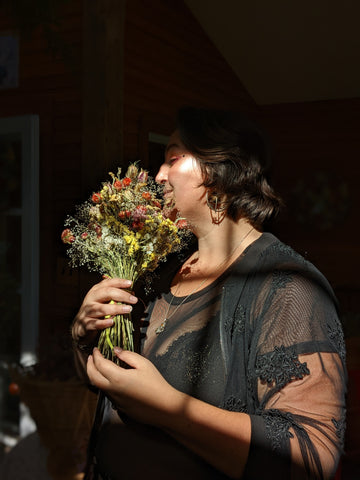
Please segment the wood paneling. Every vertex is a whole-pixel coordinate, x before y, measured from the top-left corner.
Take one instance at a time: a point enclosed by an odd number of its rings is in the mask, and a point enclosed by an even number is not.
[[[241,110],[260,120],[272,139],[274,154],[272,178],[278,190],[287,199],[292,186],[300,176],[310,176],[317,169],[328,169],[347,181],[353,195],[351,213],[338,228],[328,232],[305,229],[296,224],[289,212],[280,223],[276,233],[317,264],[336,287],[359,286],[357,275],[359,258],[357,237],[359,200],[357,181],[359,170],[359,100],[258,107],[182,1],[170,2],[163,0],[127,0],[124,13],[119,6],[121,2],[86,2],[87,11],[83,13],[83,1],[67,2],[60,14],[57,30],[63,43],[65,58],[51,53],[40,27],[29,37],[20,36],[20,83],[18,89],[0,90],[0,116],[36,113],[40,114],[41,176],[41,296],[40,329],[42,341],[58,330],[66,332],[71,320],[70,312],[75,311],[84,292],[75,276],[57,267],[64,257],[64,248],[59,239],[65,215],[73,211],[73,206],[80,203],[110,167],[140,159],[147,165],[147,140],[149,131],[171,134],[177,109],[184,104]],[[0,31],[17,30],[11,19],[0,16]],[[123,36],[116,28],[123,25]]]
[[[288,208],[277,226],[277,233],[317,265],[336,288],[360,288],[358,273],[360,266],[360,248],[357,239],[359,227],[360,192],[358,187],[359,165],[358,159],[360,148],[360,99],[329,101],[267,106],[261,109],[260,120],[269,134],[273,148],[273,159],[272,180],[288,204]],[[291,203],[292,191],[300,178],[311,188],[312,178],[319,172],[326,172],[336,179],[334,187],[341,183],[347,186],[351,203],[348,212],[329,229],[322,230],[314,223],[299,224],[296,220],[296,206]]]
[[[226,62],[205,34],[196,20],[182,2],[166,2],[162,0],[134,0],[127,3],[125,28],[124,111],[124,159],[141,158],[146,163],[146,128],[157,133],[170,134],[174,126],[174,119],[179,106],[188,105],[238,109],[252,113],[256,109],[256,105]],[[143,138],[139,143],[134,142],[137,130]]]

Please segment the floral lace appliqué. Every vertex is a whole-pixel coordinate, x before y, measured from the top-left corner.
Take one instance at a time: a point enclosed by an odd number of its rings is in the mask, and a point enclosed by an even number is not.
[[[344,362],[346,357],[346,352],[345,343],[344,341],[342,329],[338,322],[337,322],[333,325],[327,324],[327,330],[329,338],[331,342],[334,346],[339,354],[340,357]]]
[[[222,407],[224,409],[230,411],[238,412],[247,413],[247,408],[244,402],[240,401],[242,400],[236,397],[232,395],[230,396],[224,400]]]
[[[225,323],[225,330],[229,333],[232,338],[234,334],[239,334],[243,333],[245,329],[246,311],[245,307],[242,304],[238,304],[234,313],[234,317],[233,318],[229,316],[226,320]]]
[[[266,432],[267,438],[270,440],[273,451],[279,452],[284,449],[289,438],[293,438],[295,436],[288,430],[293,426],[294,422],[291,414],[287,412],[281,412],[277,410],[271,409],[264,412],[263,417],[265,422]]]
[[[346,424],[346,417],[344,413],[339,420],[332,418],[332,422],[335,427],[337,436],[341,442],[341,446],[343,447],[344,438],[345,434]]]
[[[310,373],[306,363],[307,362],[301,363],[293,349],[287,349],[283,346],[277,347],[276,346],[273,352],[259,356],[257,359],[255,368],[256,374],[260,379],[261,381],[266,382],[269,386],[274,384],[278,391],[294,379],[302,379],[305,375],[309,375]]]
[[[266,255],[271,254],[279,256],[280,258],[283,257],[287,262],[291,259],[296,260],[294,261],[299,262],[305,266],[308,262],[298,253],[292,248],[289,246],[280,242],[281,243],[276,243],[272,245],[269,249],[262,253],[262,255]]]
[[[292,275],[293,274],[289,271],[285,271],[275,270],[273,273],[272,277],[272,281],[275,288],[277,289],[281,288],[285,288],[287,284],[291,281]]]

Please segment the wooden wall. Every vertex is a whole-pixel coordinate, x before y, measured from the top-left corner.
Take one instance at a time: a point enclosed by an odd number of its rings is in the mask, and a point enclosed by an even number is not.
[[[43,25],[35,26],[34,30],[19,31],[18,24],[11,15],[0,11],[0,33],[18,34],[20,40],[19,85],[16,89],[0,90],[0,116],[4,117],[31,114],[38,114],[40,118],[40,293],[40,338],[44,348],[57,333],[65,330],[64,325],[69,325],[69,313],[73,311],[61,288],[62,278],[58,271],[63,267],[58,261],[61,247],[59,237],[65,216],[81,198],[80,184],[81,164],[81,52],[82,7],[79,1],[64,3],[57,15],[58,26],[52,25],[54,35],[59,39],[56,51],[52,49],[45,37]],[[78,300],[75,295],[71,295],[72,305]]]
[[[360,195],[358,187],[358,180],[360,173],[359,159],[360,143],[360,99],[312,102],[304,103],[267,106],[261,108],[261,120],[271,139],[273,150],[273,163],[272,178],[273,182],[284,198],[288,208],[284,213],[277,228],[282,238],[294,246],[319,266],[337,289],[353,288],[360,289],[360,281],[357,273],[360,267],[360,249],[356,236],[359,231],[359,223]],[[330,217],[328,226],[322,223],[322,218],[309,214],[302,222],[298,221],[301,196],[294,197],[294,189],[301,178],[307,189],[317,195],[325,184],[316,180],[319,173],[327,176],[329,191],[315,198],[313,204],[321,212]],[[340,184],[347,191],[342,194],[339,188]],[[349,202],[347,209],[344,205]]]
[[[175,111],[184,104],[238,109],[258,118],[270,135],[274,148],[274,161],[272,175],[275,185],[287,200],[298,177],[310,179],[317,170],[328,170],[348,184],[352,195],[351,210],[341,223],[330,231],[320,231],[312,225],[298,225],[289,210],[277,228],[279,235],[317,264],[337,289],[359,289],[359,281],[356,274],[359,267],[358,247],[355,235],[358,228],[357,216],[359,201],[357,185],[359,140],[359,101],[340,101],[258,107],[183,3],[160,0],[134,0],[126,2],[124,29],[124,51],[119,53],[119,61],[123,62],[123,105],[117,105],[123,111],[123,154],[112,159],[114,166],[139,159],[148,164],[148,132],[168,134],[173,130]],[[84,168],[88,159],[82,153],[92,147],[82,145],[83,126],[82,115],[88,104],[95,100],[89,95],[84,97],[86,78],[82,64],[84,47],[83,8],[81,0],[65,3],[59,10],[56,31],[60,39],[60,54],[53,56],[40,25],[28,37],[20,33],[20,81],[18,89],[0,90],[0,113],[2,117],[31,113],[40,114],[41,171],[40,184],[41,214],[41,334],[44,339],[60,330],[65,331],[82,295],[77,274],[66,269],[63,247],[59,240],[64,218],[83,198]],[[11,18],[1,15],[0,32],[17,30]],[[86,188],[97,188],[89,184]]]
[[[147,162],[145,145],[148,131],[170,134],[173,128],[176,111],[180,106],[189,105],[239,109],[251,113],[256,109],[256,105],[221,55],[215,48],[193,16],[182,2],[167,2],[163,0],[135,0],[127,2],[125,30],[125,58],[124,73],[125,77],[124,114],[124,156],[128,159],[140,158]]]
[[[123,110],[123,156],[114,154],[103,169],[104,175],[111,163],[114,167],[140,158],[148,166],[148,135],[150,131],[166,134],[172,133],[175,111],[184,104],[241,109],[248,112],[256,111],[257,107],[233,72],[206,36],[197,22],[182,1],[170,2],[163,0],[132,0],[126,2],[124,29],[124,50],[118,53],[119,62],[123,62],[123,105],[110,104],[115,98],[119,101],[116,82],[111,82],[111,67],[105,72],[93,62],[83,43],[92,34],[82,29],[91,27],[91,19],[86,21],[82,0],[68,2],[57,2],[59,6],[56,16],[57,26],[51,25],[60,40],[58,54],[54,55],[45,39],[43,26],[39,26],[28,34],[20,33],[20,79],[18,89],[0,90],[0,117],[36,113],[40,115],[40,215],[41,219],[40,310],[40,351],[45,353],[55,340],[67,342],[70,323],[88,285],[98,279],[93,275],[81,275],[68,269],[64,246],[59,242],[65,216],[73,211],[74,206],[84,200],[84,193],[97,188],[86,171],[88,160],[91,169],[94,165],[86,156],[98,139],[95,131],[84,136],[84,112],[91,112],[92,104],[101,100],[90,93],[89,81],[107,84],[110,92],[103,96],[105,114],[109,108]],[[16,32],[18,26],[12,17],[0,13],[0,32]],[[98,1],[99,14],[106,16],[118,3],[108,0],[104,3]],[[118,57],[115,51],[105,55],[110,64]],[[98,41],[103,42],[107,32],[100,29]],[[98,136],[104,136],[104,131],[98,130]],[[84,137],[87,143],[81,144]]]

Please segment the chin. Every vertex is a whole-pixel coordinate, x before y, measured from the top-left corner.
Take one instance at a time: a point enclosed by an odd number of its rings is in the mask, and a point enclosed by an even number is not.
[[[165,217],[170,219],[170,220],[174,222],[176,219],[178,215],[178,213],[177,209],[173,207],[169,207],[165,206],[163,210]]]

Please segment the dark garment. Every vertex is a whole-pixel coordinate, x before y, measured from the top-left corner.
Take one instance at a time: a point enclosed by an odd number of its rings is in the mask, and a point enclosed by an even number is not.
[[[327,281],[316,268],[272,235],[265,233],[244,252],[239,258],[216,282],[186,299],[174,297],[169,292],[171,281],[180,263],[169,261],[154,283],[145,321],[150,321],[150,325],[143,328],[145,336],[141,353],[151,360],[170,384],[181,391],[226,410],[244,412],[250,415],[252,428],[251,445],[244,478],[305,478],[310,477],[310,469],[318,478],[330,476],[341,451],[344,431],[345,405],[345,348],[333,293]],[[141,425],[127,419],[123,421],[108,403],[97,445],[97,457],[101,471],[106,473],[113,479],[150,478],[163,479],[221,479],[226,477],[156,428]],[[169,319],[164,332],[158,335],[154,334],[154,325],[161,323],[167,315]],[[300,468],[295,461],[297,449],[302,460]],[[328,457],[322,453],[320,461],[319,450],[325,444]]]

